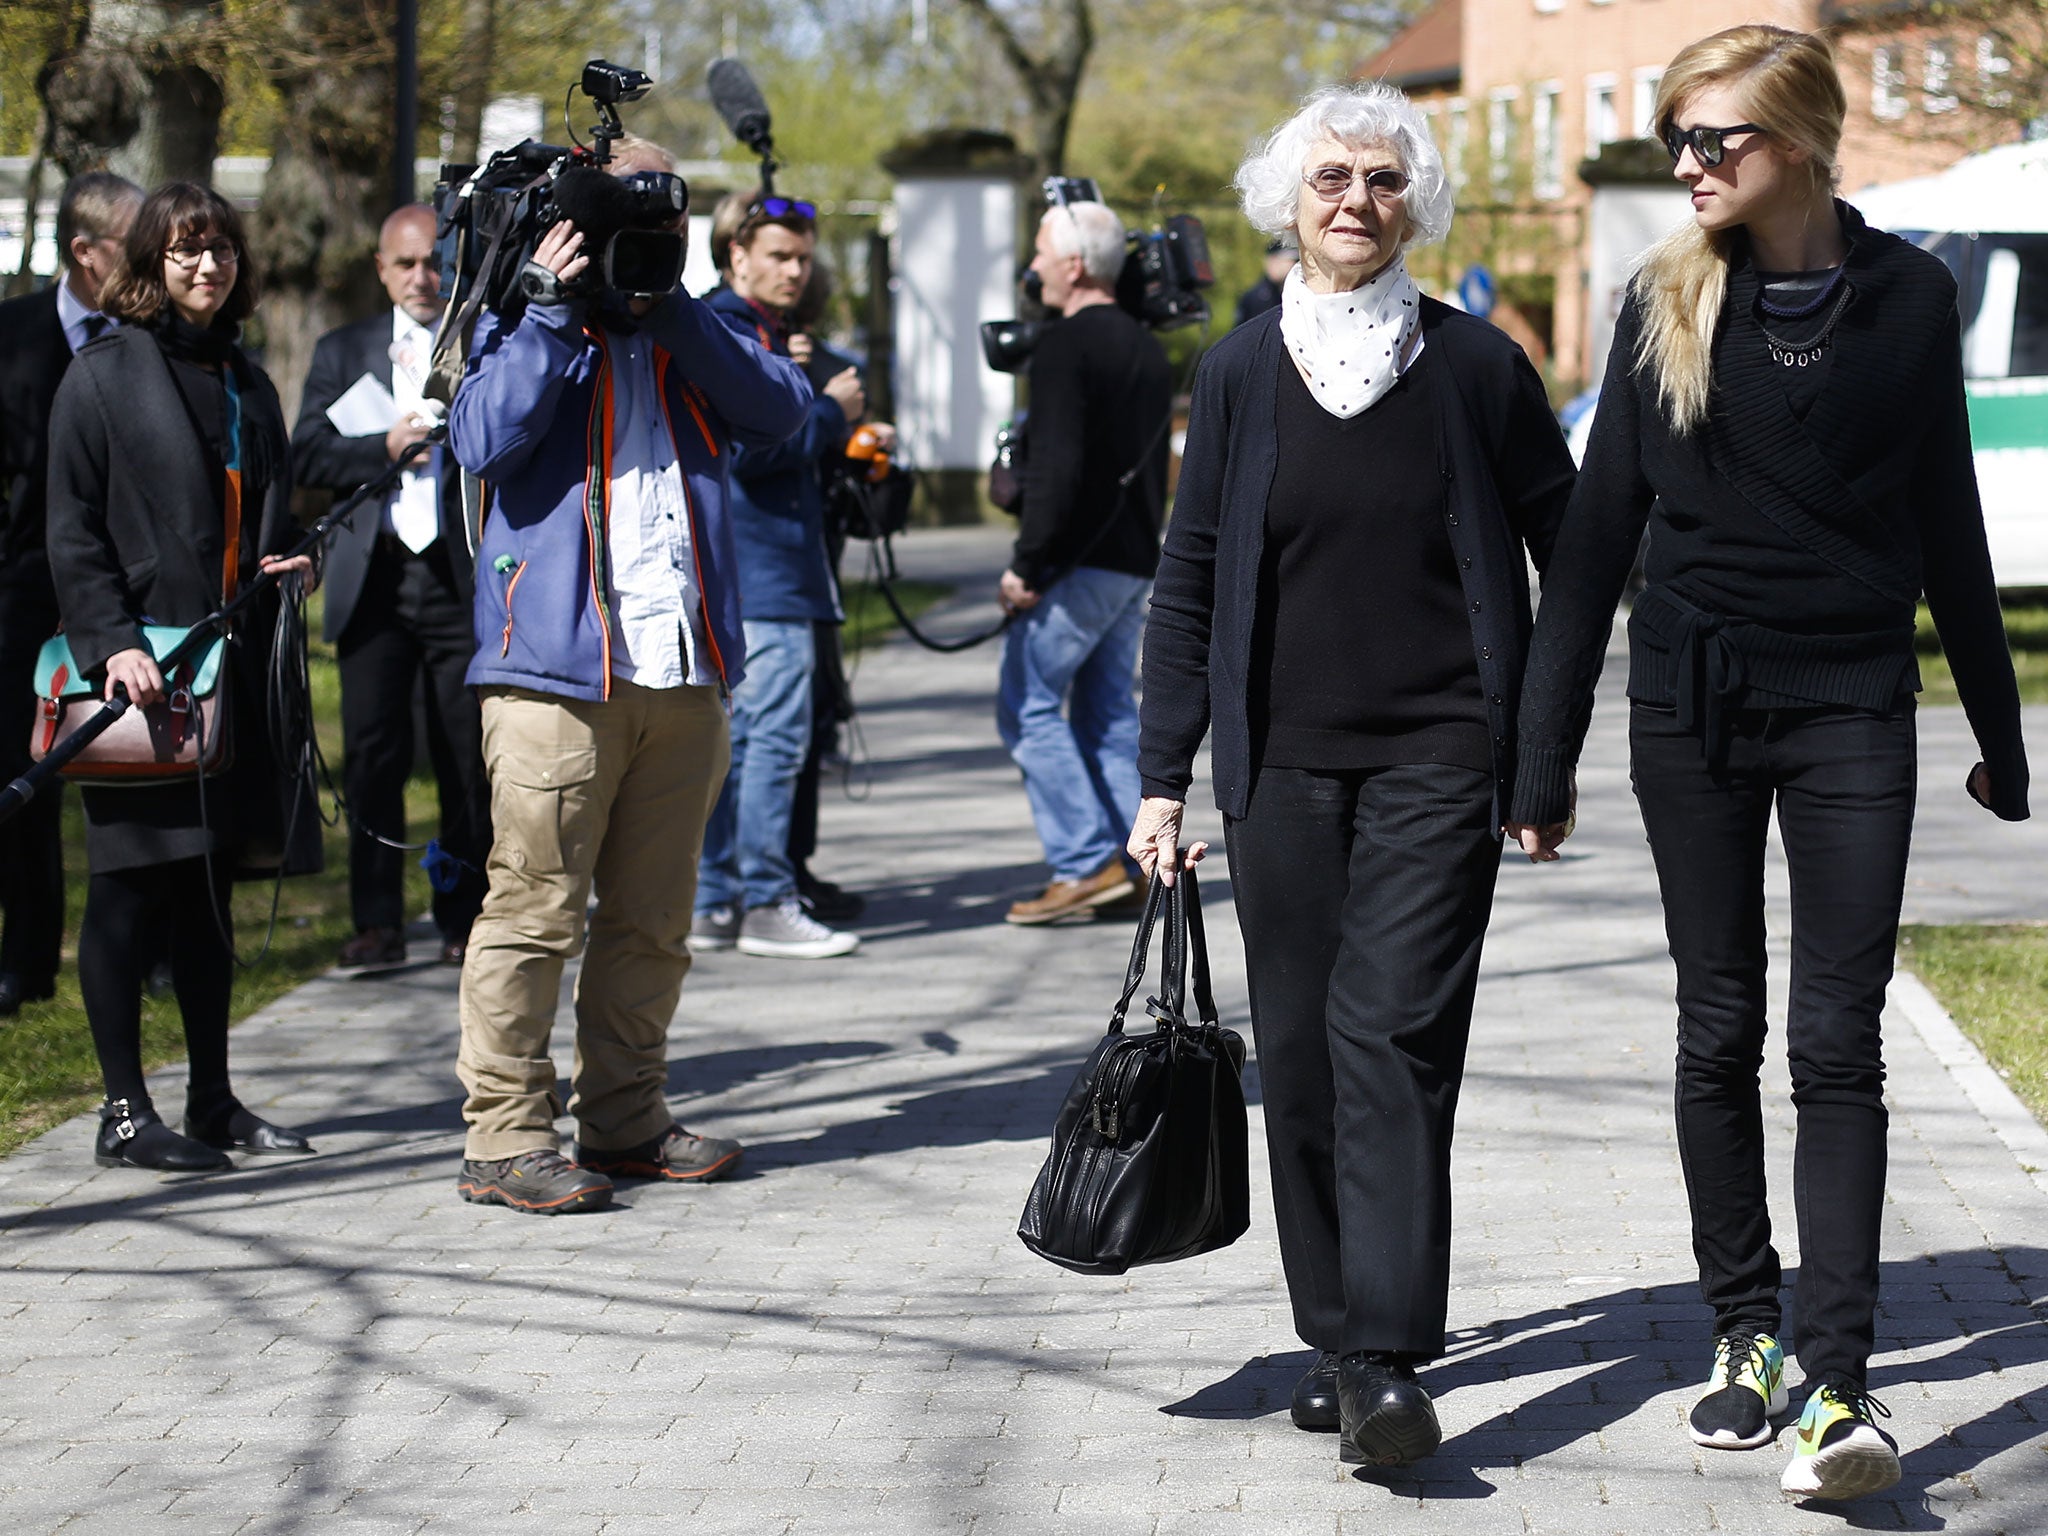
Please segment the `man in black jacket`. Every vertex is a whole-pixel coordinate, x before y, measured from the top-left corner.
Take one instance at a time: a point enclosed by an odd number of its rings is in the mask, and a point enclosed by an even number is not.
[[[472,622],[472,557],[463,522],[457,469],[438,447],[379,508],[363,507],[332,547],[326,574],[325,636],[337,645],[341,679],[346,792],[350,809],[350,895],[356,934],[341,950],[342,966],[393,965],[406,959],[402,842],[406,841],[405,785],[415,758],[413,694],[424,677],[426,739],[439,789],[441,849],[454,859],[452,889],[436,889],[433,906],[442,962],[459,963],[485,890],[482,872],[491,840],[489,791],[482,760],[480,708],[463,677],[475,650]],[[394,307],[320,338],[308,374],[292,447],[300,484],[345,494],[375,476],[428,431],[439,408],[420,396],[442,307],[433,210],[415,204],[390,214],[380,234],[376,269]]]
[[[39,293],[0,304],[0,515],[0,783],[27,768],[35,660],[42,643],[58,630],[59,616],[44,551],[47,433],[51,405],[73,354],[110,323],[98,313],[99,286],[112,269],[142,196],[139,187],[111,173],[94,172],[69,181],[60,200],[55,231],[63,270],[58,281]],[[0,830],[0,1018],[14,1014],[23,1001],[51,997],[62,944],[64,893],[60,827],[61,785],[53,784]]]
[[[1038,924],[1093,918],[1097,908],[1130,895],[1133,887],[1121,849],[1140,798],[1133,677],[1164,507],[1172,373],[1158,341],[1114,302],[1114,287],[1125,258],[1125,233],[1115,215],[1100,203],[1078,202],[1051,208],[1040,223],[1034,262],[1047,308],[1063,317],[1047,328],[1029,364],[1031,408],[1019,538],[999,588],[1003,606],[1019,618],[1007,634],[998,697],[998,731],[1021,771],[1053,879],[1041,894],[1010,907],[1008,922]]]

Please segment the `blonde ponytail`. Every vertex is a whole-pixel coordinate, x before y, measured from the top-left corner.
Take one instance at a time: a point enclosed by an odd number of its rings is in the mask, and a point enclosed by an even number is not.
[[[1707,85],[1734,84],[1749,105],[1747,116],[1785,147],[1804,149],[1818,185],[1832,185],[1847,102],[1829,42],[1823,37],[1762,24],[1744,24],[1689,44],[1671,61],[1660,82],[1652,119],[1659,137],[1688,98]],[[1709,233],[1690,220],[1648,251],[1633,282],[1642,322],[1633,363],[1655,383],[1658,400],[1674,431],[1684,436],[1697,429],[1706,417],[1712,382],[1712,344],[1726,295],[1733,231]]]

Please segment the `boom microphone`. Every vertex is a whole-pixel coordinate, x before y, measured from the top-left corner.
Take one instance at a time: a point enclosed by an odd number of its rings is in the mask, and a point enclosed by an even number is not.
[[[740,142],[757,154],[765,156],[772,152],[771,116],[767,103],[744,65],[736,58],[721,58],[708,67],[707,84],[712,103],[729,129]]]

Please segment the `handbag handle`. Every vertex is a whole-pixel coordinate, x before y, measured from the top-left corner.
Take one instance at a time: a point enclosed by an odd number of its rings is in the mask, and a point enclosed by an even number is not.
[[[1213,994],[1209,961],[1197,882],[1193,867],[1182,869],[1176,888],[1185,885],[1182,901],[1187,950],[1192,973],[1193,997],[1201,1023],[1210,1029],[1218,1026],[1218,1012]]]
[[[1167,903],[1170,891],[1155,872],[1148,886],[1144,905],[1139,919],[1122,991],[1113,1009],[1109,1028],[1112,1033],[1121,1032],[1130,1003],[1143,982],[1148,965],[1150,941],[1162,909]]]

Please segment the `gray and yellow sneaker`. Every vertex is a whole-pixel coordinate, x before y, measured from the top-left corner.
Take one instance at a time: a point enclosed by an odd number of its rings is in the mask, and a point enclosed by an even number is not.
[[[1783,1349],[1771,1335],[1738,1329],[1718,1337],[1708,1385],[1689,1413],[1688,1430],[1694,1442],[1704,1447],[1726,1449],[1754,1449],[1769,1444],[1774,1435],[1770,1416],[1783,1413],[1790,1404],[1784,1381]]]
[[[1806,1401],[1795,1435],[1792,1458],[1781,1478],[1781,1489],[1788,1499],[1849,1500],[1889,1488],[1900,1480],[1901,1470],[1896,1442],[1874,1424],[1875,1417],[1889,1417],[1889,1411],[1863,1391],[1829,1382],[1820,1385]]]

